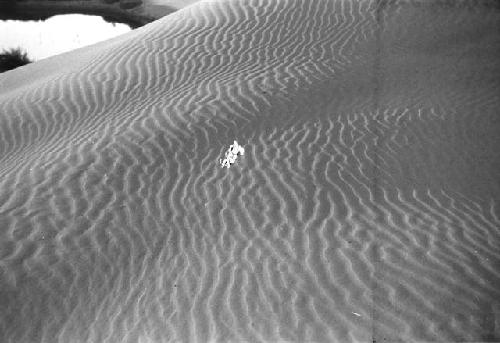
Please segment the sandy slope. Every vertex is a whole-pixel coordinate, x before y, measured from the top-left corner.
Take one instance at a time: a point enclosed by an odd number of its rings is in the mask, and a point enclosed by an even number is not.
[[[500,12],[492,2],[432,5],[427,2],[290,1],[244,0],[198,3],[116,39],[39,62],[0,76],[0,331],[1,342],[278,342],[500,341],[500,274],[499,93]],[[245,147],[245,155],[230,170],[221,168],[217,162],[234,138]]]

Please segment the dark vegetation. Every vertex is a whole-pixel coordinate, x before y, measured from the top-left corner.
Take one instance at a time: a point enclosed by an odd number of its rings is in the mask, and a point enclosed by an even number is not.
[[[27,52],[23,52],[20,48],[15,48],[7,50],[3,50],[0,54],[0,73],[17,68],[18,67],[34,62],[28,58]]]

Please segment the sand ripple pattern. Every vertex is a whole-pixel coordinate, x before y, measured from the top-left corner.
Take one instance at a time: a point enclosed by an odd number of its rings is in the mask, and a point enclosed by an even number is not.
[[[488,2],[431,3],[394,1],[238,0],[198,3],[116,39],[0,75],[0,342],[279,342],[500,341],[500,222],[499,91],[500,11]],[[217,161],[234,138],[245,147],[245,155],[230,169],[221,168]]]

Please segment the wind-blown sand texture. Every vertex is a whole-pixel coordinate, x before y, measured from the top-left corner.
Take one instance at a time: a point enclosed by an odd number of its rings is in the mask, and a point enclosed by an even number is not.
[[[306,0],[238,0],[198,3],[115,39],[31,64],[0,76],[0,342],[455,342],[500,340],[500,156],[500,66],[500,12],[493,2],[386,2]],[[219,160],[233,139],[245,147],[245,154],[229,169],[220,167]]]

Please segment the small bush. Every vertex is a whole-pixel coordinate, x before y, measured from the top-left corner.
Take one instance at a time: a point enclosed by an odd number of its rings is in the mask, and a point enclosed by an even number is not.
[[[14,49],[4,50],[0,53],[0,73],[28,64],[32,62],[28,57],[26,52],[24,52],[19,48],[12,48]]]

